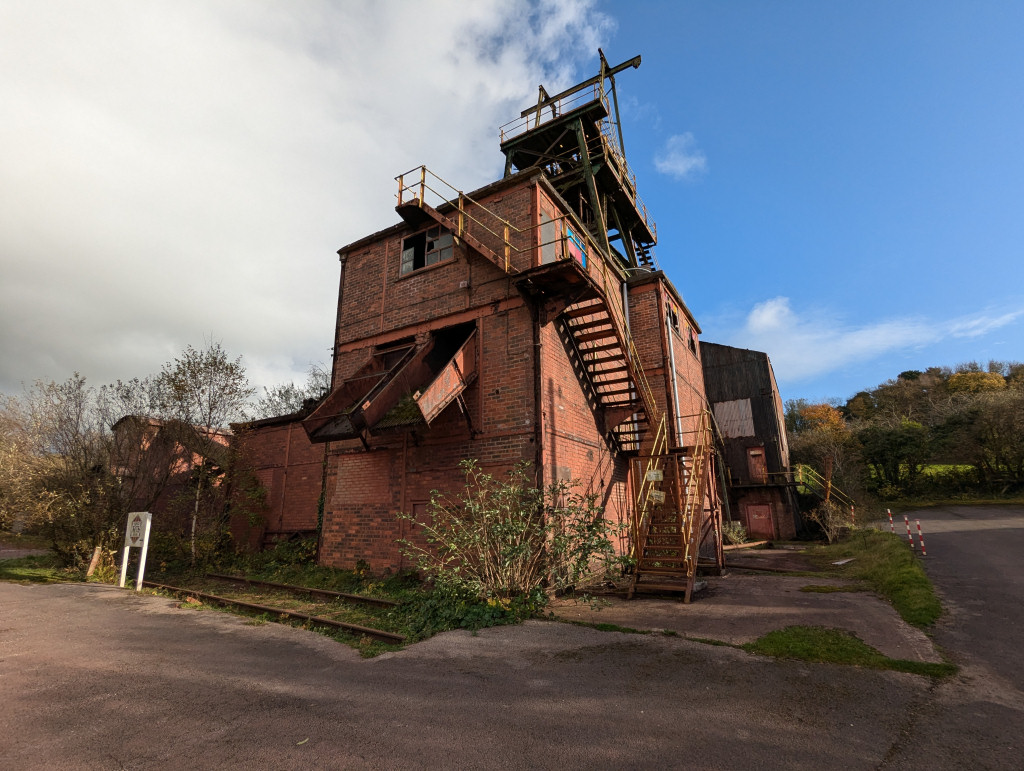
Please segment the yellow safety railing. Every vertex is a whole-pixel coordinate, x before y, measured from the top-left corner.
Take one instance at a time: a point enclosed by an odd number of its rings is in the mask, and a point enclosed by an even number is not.
[[[691,467],[686,481],[683,520],[685,551],[684,556],[688,574],[696,564],[696,551],[700,545],[695,543],[694,534],[698,528],[704,507],[706,462],[709,449],[711,445],[711,430],[709,413],[705,410],[700,415],[691,463]]]
[[[795,479],[796,483],[802,486],[823,499],[833,499],[843,506],[854,507],[854,501],[847,495],[810,466],[801,464],[796,466]]]

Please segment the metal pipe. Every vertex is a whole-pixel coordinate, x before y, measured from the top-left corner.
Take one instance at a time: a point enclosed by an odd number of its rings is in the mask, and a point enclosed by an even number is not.
[[[629,308],[628,282],[623,280],[621,287],[625,333],[630,341],[632,340],[631,326]],[[637,450],[640,448],[640,442],[638,420],[638,415],[635,411],[632,415],[632,426],[633,432],[636,438]],[[637,395],[634,380],[631,369],[630,376],[631,383],[630,394],[630,398],[633,403],[636,403]],[[628,346],[624,353],[628,362],[632,357],[632,349]],[[653,419],[650,415],[648,429],[652,428],[650,423]]]
[[[681,436],[682,430],[678,393],[678,381],[674,354],[673,333],[671,321],[671,310],[666,308],[665,320],[670,362],[670,368],[672,379],[672,390],[675,424],[675,441],[677,446],[682,446]]]

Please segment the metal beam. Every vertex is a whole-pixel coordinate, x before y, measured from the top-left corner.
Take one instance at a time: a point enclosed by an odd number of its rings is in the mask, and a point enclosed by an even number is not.
[[[641,55],[637,56],[599,74],[543,101],[522,111],[520,117],[526,117],[531,114],[537,113],[549,105],[563,98],[595,84],[608,77],[630,68],[639,68],[641,61]]]

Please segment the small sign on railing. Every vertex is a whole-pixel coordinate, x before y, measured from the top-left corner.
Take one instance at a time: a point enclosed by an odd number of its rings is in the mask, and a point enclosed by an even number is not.
[[[645,480],[649,482],[659,482],[663,481],[664,477],[663,470],[659,469],[649,469],[646,473]]]
[[[131,547],[137,547],[141,549],[138,573],[136,585],[136,591],[140,590],[142,585],[148,547],[152,514],[148,512],[133,512],[128,515],[124,552],[122,562],[119,587],[124,588],[126,581],[129,553]]]

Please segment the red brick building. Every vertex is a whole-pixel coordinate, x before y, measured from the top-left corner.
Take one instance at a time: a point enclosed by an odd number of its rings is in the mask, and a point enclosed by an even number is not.
[[[320,561],[328,566],[349,567],[364,559],[375,571],[407,567],[396,541],[410,534],[395,512],[423,514],[432,489],[457,490],[463,483],[458,461],[475,458],[485,470],[500,474],[522,460],[531,463],[539,484],[572,479],[599,496],[608,516],[630,524],[622,548],[637,557],[640,587],[693,576],[698,553],[720,567],[718,478],[709,433],[697,324],[674,287],[653,261],[656,229],[639,197],[618,136],[613,74],[639,65],[639,58],[610,69],[603,58],[600,75],[552,98],[542,89],[538,104],[501,132],[506,176],[467,195],[422,168],[399,177],[398,224],[339,249],[341,267],[331,393],[303,423],[312,444],[326,450]]]

